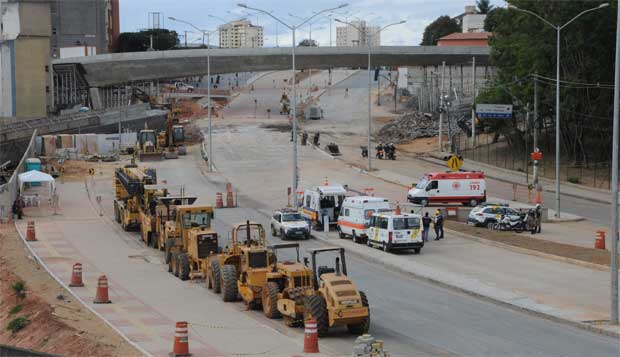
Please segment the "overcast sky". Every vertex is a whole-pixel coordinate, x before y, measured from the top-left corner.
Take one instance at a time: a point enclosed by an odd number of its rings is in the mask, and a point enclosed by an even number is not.
[[[395,26],[385,30],[381,38],[382,45],[419,45],[424,29],[428,24],[441,15],[455,16],[463,13],[465,5],[475,5],[475,0],[355,0],[347,1],[321,0],[180,0],[120,0],[121,32],[132,31],[149,27],[149,12],[161,12],[164,19],[164,27],[178,31],[193,30],[190,26],[169,20],[168,16],[190,22],[201,29],[213,30],[225,20],[228,21],[242,17],[246,17],[256,24],[264,27],[265,47],[272,47],[276,45],[276,32],[279,46],[291,46],[291,33],[281,25],[276,26],[276,22],[268,16],[239,8],[236,4],[244,1],[248,6],[270,11],[285,22],[295,25],[302,20],[288,15],[290,14],[304,18],[311,16],[313,12],[338,6],[343,3],[349,3],[348,7],[335,11],[334,17],[350,21],[358,18],[369,21],[375,25],[383,26],[406,19],[405,24]],[[319,17],[312,20],[312,38],[318,41],[320,46],[328,46],[330,41],[330,29],[329,18]],[[309,37],[309,26],[305,25],[296,32],[297,41]],[[201,43],[202,36],[196,31],[188,35],[188,42]],[[332,21],[332,44],[336,44],[336,23]],[[490,0],[494,6],[504,6],[504,0]],[[210,42],[216,46],[219,38],[214,35]],[[221,17],[216,19],[207,15]]]

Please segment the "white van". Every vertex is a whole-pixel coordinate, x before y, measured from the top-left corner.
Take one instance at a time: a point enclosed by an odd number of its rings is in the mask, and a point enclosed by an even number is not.
[[[371,247],[380,247],[386,252],[399,249],[413,249],[415,254],[419,254],[424,244],[422,236],[421,220],[421,216],[417,214],[402,214],[398,211],[389,213],[379,213],[371,217],[369,228],[367,230],[367,244]]]
[[[359,243],[364,243],[367,237],[366,230],[369,226],[371,216],[374,214],[393,211],[390,207],[388,199],[368,196],[356,196],[345,198],[338,219],[336,228],[341,239],[347,236],[351,236],[354,242]]]
[[[345,198],[347,191],[342,185],[324,185],[305,190],[302,203],[302,214],[306,220],[312,223],[315,228],[323,228],[323,216],[327,215],[328,217],[330,226],[335,225],[340,214],[342,204]]]
[[[443,173],[429,173],[423,176],[414,188],[408,191],[407,199],[412,203],[419,204],[426,206],[432,203],[460,203],[474,207],[486,201],[486,184],[484,172],[445,172]]]

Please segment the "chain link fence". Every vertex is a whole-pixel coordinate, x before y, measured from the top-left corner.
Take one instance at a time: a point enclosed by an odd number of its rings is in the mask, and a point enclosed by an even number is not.
[[[11,176],[8,182],[0,186],[0,221],[5,222],[12,219],[12,206],[19,194],[18,190],[19,186],[18,179],[18,175],[25,171],[25,162],[27,158],[35,157],[35,139],[37,135],[37,130],[35,129],[20,161]]]

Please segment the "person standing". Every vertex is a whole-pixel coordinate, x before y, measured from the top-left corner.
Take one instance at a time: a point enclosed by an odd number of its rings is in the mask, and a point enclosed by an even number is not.
[[[439,240],[444,238],[443,223],[444,218],[439,209],[437,209],[435,213],[434,222],[434,227],[436,236],[435,240]]]
[[[542,213],[542,208],[540,204],[536,204],[535,211],[536,224],[536,228],[535,233],[541,233],[541,229]]]
[[[425,212],[424,216],[422,218],[423,234],[422,232],[424,242],[428,242],[429,240],[429,235],[430,227],[432,220],[432,218],[430,217],[428,212]]]
[[[347,98],[348,96],[348,88],[345,88],[345,93],[344,98]]]

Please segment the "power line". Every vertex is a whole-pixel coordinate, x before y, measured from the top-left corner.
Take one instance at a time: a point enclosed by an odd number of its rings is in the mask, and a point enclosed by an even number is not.
[[[570,81],[560,80],[560,83],[564,83],[574,85],[594,86],[597,87],[609,87],[614,88],[614,84],[612,83],[602,83],[598,82],[596,83],[578,82],[574,82]],[[537,74],[532,74],[532,77],[536,77],[544,79],[551,81],[556,82],[556,80],[557,79],[544,76]]]

